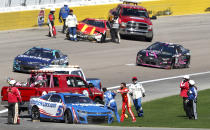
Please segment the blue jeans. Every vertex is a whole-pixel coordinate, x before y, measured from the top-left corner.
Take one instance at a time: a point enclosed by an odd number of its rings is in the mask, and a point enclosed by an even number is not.
[[[76,27],[69,27],[68,30],[69,28],[69,32],[70,40],[75,41],[77,40],[76,31]]]
[[[141,102],[141,98],[137,98],[139,99],[134,99],[133,102],[138,115],[138,117],[144,116],[143,115],[143,110]]]

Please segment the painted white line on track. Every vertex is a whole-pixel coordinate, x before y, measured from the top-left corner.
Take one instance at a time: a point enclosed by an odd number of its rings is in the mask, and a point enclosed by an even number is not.
[[[148,83],[160,81],[172,79],[180,78],[184,76],[185,75],[179,75],[181,76],[177,76],[165,78],[152,80],[145,81],[139,82],[143,84],[145,83]],[[187,75],[193,76],[206,74],[210,73],[210,71],[206,71],[208,72],[203,72],[191,74],[189,74]],[[119,86],[115,86],[113,87],[108,87],[107,89],[111,90],[109,89],[115,89],[121,87]],[[0,110],[0,114],[3,113],[9,112],[8,111],[8,109],[6,109],[1,111]],[[131,84],[126,84],[129,85]]]
[[[1,110],[0,113],[0,114],[8,112],[8,109],[3,109],[5,110]]]
[[[169,77],[167,78],[157,79],[145,81],[139,82],[140,83],[145,84],[143,83],[148,83],[160,81],[172,79],[180,78],[184,77],[184,75],[180,75],[180,76]],[[185,74],[188,75],[193,76],[206,74],[210,73],[210,71],[206,71],[208,72],[203,72],[191,74]],[[120,86],[116,86],[112,87],[109,87],[107,88],[108,90],[120,88]],[[130,84],[127,84],[128,87],[131,83],[128,83]]]
[[[135,66],[135,64],[126,64],[124,65],[131,66]]]

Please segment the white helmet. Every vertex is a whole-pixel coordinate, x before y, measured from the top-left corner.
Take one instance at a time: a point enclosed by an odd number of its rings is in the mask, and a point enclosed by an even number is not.
[[[189,80],[190,78],[190,76],[188,75],[186,75],[182,78],[187,79]]]
[[[191,85],[195,85],[195,81],[193,80],[189,80],[189,84]]]
[[[13,86],[16,82],[15,80],[11,80],[10,79],[9,84]]]
[[[55,13],[55,8],[51,8],[50,12],[51,11],[54,11]]]

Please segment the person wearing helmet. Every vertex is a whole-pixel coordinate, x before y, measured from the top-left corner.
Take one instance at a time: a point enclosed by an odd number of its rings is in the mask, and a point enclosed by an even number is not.
[[[132,83],[129,88],[130,94],[132,97],[134,106],[135,106],[136,111],[138,115],[138,117],[142,117],[143,115],[143,110],[141,102],[142,97],[145,97],[145,90],[141,83],[139,83],[137,77],[133,77],[132,79]]]
[[[118,122],[119,123],[120,123],[120,119],[117,108],[117,104],[114,98],[115,98],[116,95],[117,94],[113,92],[115,91],[110,91],[106,89],[108,88],[103,88],[104,96],[104,102],[105,102],[104,106],[112,110],[115,114],[116,118]]]
[[[67,27],[66,24],[66,22],[65,22],[70,10],[68,6],[68,3],[65,2],[63,7],[60,9],[59,16],[59,22],[61,23],[63,20],[63,29],[62,31],[64,34]]]
[[[187,116],[187,110],[186,112],[187,106],[187,105],[186,101],[188,97],[187,93],[189,89],[189,82],[190,78],[189,75],[185,75],[183,78],[183,79],[180,84],[180,89],[181,87],[180,94],[180,95],[183,99],[183,107],[186,114]]]
[[[187,106],[187,115],[189,119],[198,119],[197,114],[197,110],[196,105],[197,107],[196,103],[197,105],[197,87],[195,85],[195,81],[193,80],[189,80],[189,89],[187,95],[188,93],[188,99],[186,100]]]
[[[48,36],[50,37],[54,37],[55,39],[56,33],[56,32],[54,24],[55,16],[54,17],[55,9],[56,8],[51,8],[50,12],[48,16],[48,20],[49,32]]]
[[[78,22],[77,21],[77,17],[73,14],[73,10],[71,8],[69,14],[66,19],[66,24],[68,27],[69,34],[70,40],[75,41],[77,41],[76,28]]]
[[[10,85],[8,89],[7,88],[8,98],[8,124],[19,124],[20,122],[20,120],[18,114],[18,105],[19,101],[21,103],[22,101],[21,96],[19,90],[15,87],[16,81],[13,79],[9,81],[9,85]]]
[[[121,117],[120,121],[123,122],[123,120],[124,122],[126,107],[128,111],[132,118],[132,122],[136,122],[136,119],[131,109],[131,98],[129,93],[129,89],[126,87],[126,83],[121,83],[120,87],[121,88],[116,91],[119,93],[121,93],[122,97],[122,110]]]

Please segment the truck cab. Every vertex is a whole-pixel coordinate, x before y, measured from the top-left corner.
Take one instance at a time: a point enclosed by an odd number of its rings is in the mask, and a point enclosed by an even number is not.
[[[72,93],[76,93],[83,94],[89,97],[94,101],[98,103],[103,103],[103,93],[96,88],[93,88],[95,87],[89,85],[83,78],[77,75],[63,74],[55,74],[54,71],[53,71],[52,71],[32,70],[31,73],[30,77],[27,82],[27,86],[15,86],[19,89],[22,99],[23,103],[20,106],[21,110],[27,110],[28,104],[31,97],[39,97],[48,93],[57,93],[61,92]],[[8,106],[7,101],[8,101],[8,97],[7,90],[9,86],[3,86],[1,92],[2,101],[2,105],[3,105],[7,107]],[[44,78],[37,80],[37,77],[41,75]]]
[[[130,1],[124,1],[123,4],[120,4],[115,8],[111,10],[110,9],[108,20],[111,21],[115,14],[116,15],[118,16],[121,22],[120,27],[120,31],[119,31],[121,35],[131,35],[145,37],[145,40],[149,42],[151,42],[153,38],[153,26],[151,20],[152,19],[156,19],[156,16],[153,16],[150,18],[146,8],[143,7],[138,5],[138,2]]]

